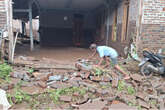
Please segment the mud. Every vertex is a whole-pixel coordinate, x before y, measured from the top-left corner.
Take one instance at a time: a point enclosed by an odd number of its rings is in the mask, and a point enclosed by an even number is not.
[[[25,46],[17,46],[16,51],[16,56],[31,56],[36,58],[37,59],[47,58],[50,59],[55,60],[62,63],[73,63],[79,58],[88,58],[92,53],[88,48],[84,48],[70,47],[43,47],[35,46],[35,48],[33,52],[32,53],[29,49],[31,48],[27,45],[23,45]]]

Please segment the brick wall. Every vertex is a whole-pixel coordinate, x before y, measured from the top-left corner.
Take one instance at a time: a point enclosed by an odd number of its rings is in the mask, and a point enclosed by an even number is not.
[[[6,11],[5,4],[5,0],[0,0],[0,29],[3,29],[6,24],[6,18],[7,20],[6,15]]]
[[[152,50],[156,50],[160,48],[165,48],[165,0],[143,0],[142,18],[141,33],[140,38],[142,44],[139,49],[142,50],[143,48],[147,48]]]

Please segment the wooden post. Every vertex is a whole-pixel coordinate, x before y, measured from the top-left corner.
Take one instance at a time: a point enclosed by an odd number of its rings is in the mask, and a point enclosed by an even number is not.
[[[13,63],[12,53],[13,49],[13,34],[12,23],[13,15],[13,11],[12,7],[13,9],[12,4],[12,0],[9,0],[8,5],[8,18],[9,16],[8,20],[9,18],[9,23],[7,23],[8,25],[8,29],[9,43],[9,53],[8,51],[9,58],[9,62],[12,63]]]
[[[110,11],[109,7],[109,3],[107,6],[107,22],[106,23],[107,27],[106,40],[106,44],[108,47],[109,39],[109,31],[110,19],[109,9]]]
[[[29,23],[30,37],[30,48],[32,52],[34,48],[33,36],[33,32],[32,19],[32,2],[30,2],[29,5]]]

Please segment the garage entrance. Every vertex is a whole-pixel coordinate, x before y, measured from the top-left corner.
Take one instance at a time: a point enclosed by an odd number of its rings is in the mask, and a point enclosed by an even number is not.
[[[27,18],[28,21],[28,13],[27,13],[30,9],[31,7],[32,12],[32,16],[33,20],[36,16],[39,16],[39,27],[38,32],[40,36],[40,42],[41,46],[71,46],[84,47],[88,47],[92,42],[96,42],[100,40],[107,40],[104,38],[108,38],[109,26],[105,26],[110,22],[107,21],[110,5],[114,5],[116,3],[111,2],[108,0],[90,0],[92,1],[86,0],[46,0],[48,1],[42,0],[14,0],[14,18],[23,19]],[[29,7],[29,10],[25,10],[28,9]],[[22,13],[17,13],[20,12]]]

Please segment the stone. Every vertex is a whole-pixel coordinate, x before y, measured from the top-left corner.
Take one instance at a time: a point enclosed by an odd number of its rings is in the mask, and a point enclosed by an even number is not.
[[[144,77],[138,74],[132,74],[130,75],[133,80],[140,82],[142,82],[143,78]]]
[[[139,99],[138,100],[139,105],[145,108],[149,109],[150,108],[149,104],[146,103],[146,102]]]
[[[30,78],[27,74],[26,72],[23,76],[23,80],[28,82],[29,80],[30,82]]]
[[[62,101],[67,102],[71,102],[72,100],[71,96],[60,96],[59,100],[60,99]]]

